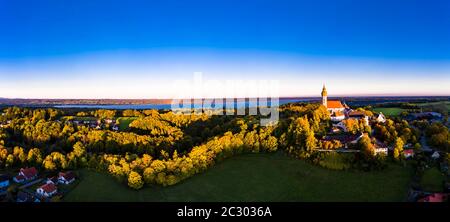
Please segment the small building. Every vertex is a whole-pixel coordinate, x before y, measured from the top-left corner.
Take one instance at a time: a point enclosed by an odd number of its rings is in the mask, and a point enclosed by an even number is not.
[[[36,190],[36,193],[42,196],[46,197],[50,197],[57,193],[57,188],[55,184],[51,183],[47,183],[43,185]]]
[[[427,196],[423,198],[418,200],[418,202],[446,202],[448,198],[448,194],[442,193],[434,193],[432,194]]]
[[[378,140],[374,143],[375,153],[376,155],[380,154],[384,155],[388,155],[388,146],[385,144],[381,142],[379,142]]]
[[[339,122],[345,119],[345,115],[344,113],[340,111],[335,111],[337,112],[333,112],[330,116],[331,121],[335,122]]]
[[[58,179],[59,183],[65,184],[69,184],[75,181],[76,176],[75,175],[72,171],[69,171],[64,173],[60,171]]]
[[[107,124],[111,124],[115,122],[115,120],[113,119],[106,119],[103,121]]]
[[[32,180],[36,178],[38,174],[38,172],[36,168],[34,167],[30,167],[32,168],[21,168],[19,174],[15,177],[12,179],[17,183],[21,183],[23,182]]]
[[[386,122],[386,118],[382,112],[381,112],[377,114],[374,114],[373,119],[375,122],[384,123]]]
[[[0,176],[0,190],[5,189],[8,187],[9,187],[10,183],[9,179],[10,181],[10,179],[8,175],[3,174],[1,175]]]
[[[57,176],[55,176],[47,178],[46,183],[49,183],[58,184],[59,181]]]
[[[16,198],[16,202],[40,202],[40,200],[33,195],[27,192],[21,191],[19,191]]]
[[[369,125],[369,118],[364,112],[360,111],[351,111],[349,112],[348,113],[348,118],[351,119],[364,120],[364,123],[366,126]]]
[[[328,135],[324,137],[321,141],[331,141],[331,142],[335,140],[340,142],[340,143],[344,145],[344,148],[348,148],[348,145],[351,144],[355,144],[362,138],[364,134],[360,133],[359,134],[353,135]]]
[[[436,151],[430,156],[434,159],[439,159],[440,155],[439,152]]]
[[[405,159],[412,158],[414,155],[414,150],[412,149],[405,149],[407,150],[403,150],[404,157],[407,158]]]
[[[342,121],[340,122],[339,122],[335,124],[331,125],[334,127],[342,129],[344,132],[348,132],[348,130],[344,122]]]

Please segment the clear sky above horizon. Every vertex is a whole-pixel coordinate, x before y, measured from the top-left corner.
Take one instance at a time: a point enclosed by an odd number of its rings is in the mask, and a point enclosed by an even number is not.
[[[420,1],[414,0],[322,1],[251,0],[119,1],[47,1],[0,0],[0,97],[15,98],[169,98],[180,94],[180,88],[173,85],[174,81],[183,79],[192,80],[194,71],[203,73],[203,79],[224,81],[229,80],[279,80],[280,96],[319,96],[323,84],[327,84],[329,96],[356,95],[450,95],[450,2],[443,0]],[[215,88],[218,96],[227,94]]]

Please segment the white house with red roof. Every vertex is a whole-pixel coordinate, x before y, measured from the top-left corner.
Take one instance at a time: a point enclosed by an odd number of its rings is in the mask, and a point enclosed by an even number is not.
[[[19,183],[32,180],[36,178],[38,174],[38,172],[36,168],[34,167],[30,167],[32,168],[21,168],[19,174],[15,177],[12,179],[17,183]]]
[[[50,197],[57,193],[57,188],[55,184],[51,183],[47,183],[37,188],[36,193],[42,196],[46,197]]]
[[[404,157],[407,159],[413,157],[414,155],[414,150],[412,149],[407,149],[403,150]]]
[[[382,112],[379,113],[377,114],[378,113],[374,114],[373,119],[374,121],[382,123],[386,122],[386,118]]]
[[[348,112],[347,115],[349,119],[364,120],[364,124],[367,125],[369,125],[369,118],[364,112],[360,111],[354,111],[352,110]]]
[[[60,172],[58,178],[59,183],[65,184],[69,184],[75,181],[75,177],[76,177],[74,173],[71,171],[67,171],[69,172]]]

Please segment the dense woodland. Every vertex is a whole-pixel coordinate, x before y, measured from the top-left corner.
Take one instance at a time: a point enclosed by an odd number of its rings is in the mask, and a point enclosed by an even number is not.
[[[172,185],[207,169],[217,162],[232,156],[244,153],[271,152],[282,150],[291,155],[331,169],[346,169],[354,167],[362,167],[366,169],[377,169],[385,167],[386,157],[374,155],[375,138],[394,147],[394,159],[401,161],[401,154],[404,144],[412,144],[418,147],[418,139],[420,135],[418,128],[409,126],[408,122],[399,120],[389,120],[385,123],[375,125],[373,130],[360,122],[346,122],[347,126],[353,134],[361,132],[368,133],[358,143],[354,149],[360,149],[361,153],[350,155],[334,153],[327,154],[314,152],[315,148],[334,149],[342,146],[337,142],[323,143],[318,140],[326,135],[330,128],[330,117],[324,106],[317,104],[287,104],[280,107],[280,120],[277,125],[260,127],[260,116],[216,115],[199,114],[181,115],[166,111],[148,110],[100,110],[76,112],[59,109],[31,109],[12,107],[4,109],[0,119],[0,123],[7,123],[0,130],[0,167],[14,169],[26,166],[36,166],[42,170],[53,171],[63,169],[88,168],[108,173],[132,188],[139,189],[147,184]],[[103,123],[108,119],[115,119],[119,117],[135,117],[126,130],[112,131],[108,123],[101,130],[75,124],[73,119],[90,117]],[[434,124],[421,126],[438,146],[444,145],[448,149],[448,130]]]

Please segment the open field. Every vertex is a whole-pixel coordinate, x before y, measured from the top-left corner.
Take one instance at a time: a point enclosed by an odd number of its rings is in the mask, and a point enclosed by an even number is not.
[[[437,167],[435,167],[425,170],[424,174],[422,177],[421,184],[424,191],[437,192],[442,192],[443,188],[443,183],[445,179],[444,175],[441,173]]]
[[[80,121],[97,121],[98,119],[98,118],[90,116],[85,116],[87,117],[81,116],[65,116],[61,118],[65,120],[68,119],[70,119]]]
[[[412,168],[390,165],[385,171],[377,172],[333,171],[311,165],[301,160],[294,159],[279,152],[272,154],[247,154],[231,158],[220,163],[203,173],[190,178],[179,184],[169,187],[151,186],[138,191],[132,190],[125,185],[118,182],[108,175],[87,170],[81,170],[82,182],[65,197],[63,201],[402,201],[406,198],[408,187],[412,174]]]
[[[442,102],[437,102],[421,103],[417,103],[417,106],[422,107],[441,107],[445,106],[446,107],[448,112],[450,112],[450,101],[440,101]]]
[[[381,108],[375,108],[372,110],[378,113],[381,112],[385,115],[390,116],[398,116],[403,112],[408,110],[400,108],[395,107],[391,107],[387,108],[379,107]]]
[[[120,117],[116,120],[119,122],[119,128],[120,130],[124,130],[128,129],[130,123],[136,119],[138,118],[136,117]]]
[[[438,102],[434,102],[420,103],[416,103],[417,106],[424,106],[439,105],[447,105],[445,106],[450,107],[450,101],[440,101]]]

